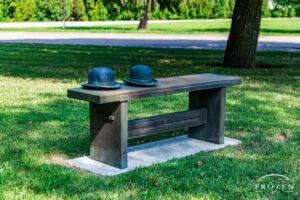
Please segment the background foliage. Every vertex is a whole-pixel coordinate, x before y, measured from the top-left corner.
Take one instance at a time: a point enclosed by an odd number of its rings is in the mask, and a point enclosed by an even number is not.
[[[140,18],[144,10],[144,6],[145,0],[66,0],[67,19],[70,21],[80,21],[117,20],[136,20]],[[151,18],[154,19],[199,19],[230,18],[233,12],[235,0],[153,0]],[[0,0],[0,21],[61,21],[63,13],[62,14],[63,0]],[[263,7],[263,17],[291,17],[300,16],[300,0],[274,0],[274,8],[271,10],[268,5],[268,0],[264,0]]]

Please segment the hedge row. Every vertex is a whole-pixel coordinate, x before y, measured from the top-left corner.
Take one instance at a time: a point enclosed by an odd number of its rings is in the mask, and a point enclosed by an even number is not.
[[[144,2],[148,0],[66,0],[66,16],[68,21],[80,21],[119,20],[136,20],[140,18],[144,9]],[[151,18],[154,19],[197,19],[220,18],[229,18],[232,16],[235,0],[153,0]],[[63,0],[0,0],[0,21],[61,21],[63,14],[62,8],[63,6]],[[268,0],[264,0],[263,7],[263,17],[289,17],[300,16],[300,3],[296,0],[273,0],[276,4],[275,8],[271,11],[268,7]]]

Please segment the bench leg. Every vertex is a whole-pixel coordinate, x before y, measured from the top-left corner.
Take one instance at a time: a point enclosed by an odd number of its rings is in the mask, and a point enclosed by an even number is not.
[[[188,130],[188,135],[189,137],[214,143],[220,144],[224,144],[224,134],[225,112],[225,108],[226,88],[221,88],[217,89],[207,90],[191,92],[189,94],[189,109],[207,108],[207,124],[194,127],[190,127]]]
[[[90,103],[90,139],[91,143],[90,146],[90,150],[91,158],[98,161],[105,163],[109,165],[123,169],[123,168],[127,168],[127,159],[128,125],[127,113],[128,111],[128,102],[116,102],[114,103],[102,104],[98,104]]]

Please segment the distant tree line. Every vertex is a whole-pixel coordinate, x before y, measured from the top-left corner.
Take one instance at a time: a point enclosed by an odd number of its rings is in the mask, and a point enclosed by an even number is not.
[[[146,0],[66,0],[66,17],[68,21],[81,21],[120,20],[139,20],[144,13]],[[234,8],[235,0],[152,0],[150,19],[204,19],[227,18],[231,18]],[[61,21],[63,14],[63,0],[0,0],[0,21]],[[262,17],[291,17],[300,16],[300,0],[274,0],[274,8],[271,10],[268,6],[268,0],[264,0],[262,11]]]

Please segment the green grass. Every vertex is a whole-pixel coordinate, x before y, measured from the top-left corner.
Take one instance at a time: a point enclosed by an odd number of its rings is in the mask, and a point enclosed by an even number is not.
[[[241,69],[229,69],[220,67],[224,51],[136,48],[114,47],[41,45],[21,44],[0,44],[0,199],[272,199],[295,199],[299,198],[300,140],[300,63],[300,53],[258,52],[257,62],[262,66],[268,66],[274,68],[253,70]],[[140,169],[115,177],[104,177],[92,175],[86,172],[80,172],[58,164],[61,160],[89,154],[89,132],[88,103],[66,98],[67,89],[79,86],[86,81],[89,69],[99,66],[111,67],[115,72],[116,78],[120,81],[128,76],[129,67],[135,64],[144,64],[152,66],[155,78],[200,73],[216,73],[242,77],[243,85],[228,88],[226,106],[226,130],[225,135],[243,140],[241,145],[207,153],[202,152],[195,155]],[[178,111],[187,109],[187,93],[176,95],[129,101],[129,119]],[[254,186],[258,178],[271,173],[284,175],[291,178],[294,189],[293,193],[278,192],[256,193]],[[153,137],[130,141],[131,145],[170,136],[185,134],[185,129]],[[200,160],[203,165],[197,165]]]
[[[153,24],[149,24],[147,30],[137,30],[137,25],[120,25],[106,26],[84,27],[71,27],[66,29],[65,31],[60,28],[32,28],[4,29],[0,29],[0,31],[28,31],[49,32],[79,32],[102,33],[144,33],[151,34],[149,33],[158,34],[229,34],[231,22],[229,21],[202,21],[198,22],[181,22],[175,23]],[[262,20],[260,35],[284,35],[288,36],[295,35],[300,35],[300,19],[289,19],[279,20],[273,19],[275,20]]]

